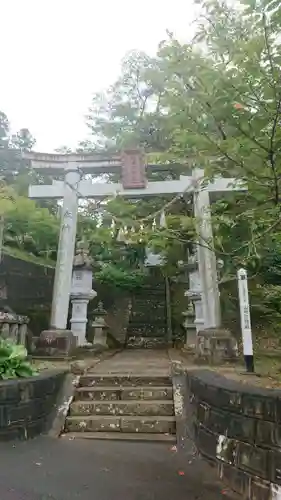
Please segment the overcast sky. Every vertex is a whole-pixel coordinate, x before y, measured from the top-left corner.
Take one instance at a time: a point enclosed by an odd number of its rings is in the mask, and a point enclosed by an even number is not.
[[[136,49],[144,50],[153,54],[156,50],[158,42],[165,38],[166,29],[172,31],[181,39],[187,40],[190,36],[191,30],[190,26],[195,14],[193,0],[175,0],[171,2],[160,0],[143,0],[139,2],[128,0],[1,0],[1,66],[0,89],[0,110],[6,113],[14,130],[24,127],[28,127],[37,140],[36,150],[49,152],[62,145],[75,146],[79,140],[87,138],[84,116],[91,102],[92,93],[108,86],[118,75],[121,59],[129,50]]]

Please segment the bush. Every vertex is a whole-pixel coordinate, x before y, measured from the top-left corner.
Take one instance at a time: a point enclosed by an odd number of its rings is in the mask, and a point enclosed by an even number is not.
[[[27,352],[26,348],[22,345],[18,345],[14,344],[7,340],[0,339],[0,379],[5,380],[7,379],[22,378],[33,376],[37,373],[30,364],[27,360]]]
[[[112,264],[104,264],[101,269],[101,270],[95,273],[95,278],[97,282],[110,286],[113,286],[124,290],[131,291],[142,286],[144,279],[145,275],[144,271],[136,269],[122,269],[119,267]]]

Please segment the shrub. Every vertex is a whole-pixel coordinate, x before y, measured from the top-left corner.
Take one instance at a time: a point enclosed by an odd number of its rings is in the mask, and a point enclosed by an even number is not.
[[[27,360],[27,352],[26,348],[22,345],[17,345],[12,343],[8,340],[2,339],[0,337],[0,379],[4,380],[9,379],[30,377],[36,375],[36,372],[31,365]]]

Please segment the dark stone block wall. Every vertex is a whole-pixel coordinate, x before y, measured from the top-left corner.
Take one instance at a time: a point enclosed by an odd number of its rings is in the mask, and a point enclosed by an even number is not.
[[[45,432],[48,431],[52,421],[52,416],[55,411],[57,399],[61,389],[65,377],[65,373],[61,371],[47,371],[37,376],[25,379],[19,379],[4,381],[0,381],[0,441],[6,441],[16,439],[28,439]]]
[[[23,260],[4,254],[0,264],[0,309],[8,306],[14,311],[19,314],[27,315],[30,321],[28,326],[33,336],[39,336],[42,330],[47,329],[49,325],[50,308],[51,306],[53,281],[54,277],[54,269]]]
[[[52,299],[52,291],[54,275],[54,269],[50,267],[45,267],[35,263],[29,262],[4,254],[0,264],[0,306],[7,304],[16,311],[24,312],[32,306],[40,307],[42,305],[50,304]]]
[[[281,500],[281,390],[257,388],[231,380],[207,370],[196,370],[187,373],[187,386],[186,409],[188,433],[193,440],[200,454],[217,468],[220,478],[227,482],[233,490],[240,494],[241,498],[256,500]]]

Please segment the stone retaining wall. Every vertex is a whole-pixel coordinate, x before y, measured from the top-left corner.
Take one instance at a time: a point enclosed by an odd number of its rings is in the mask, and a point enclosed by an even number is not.
[[[48,430],[51,424],[52,416],[55,411],[57,399],[61,389],[65,377],[65,373],[61,371],[46,371],[39,375],[31,378],[10,380],[0,382],[0,441],[4,441],[16,439],[26,439],[31,438]]]
[[[187,428],[188,434],[193,440],[201,455],[217,467],[220,478],[224,481],[243,498],[254,500],[281,500],[281,390],[265,389],[255,387],[231,380],[207,370],[195,370],[187,373],[187,395],[185,399]]]

